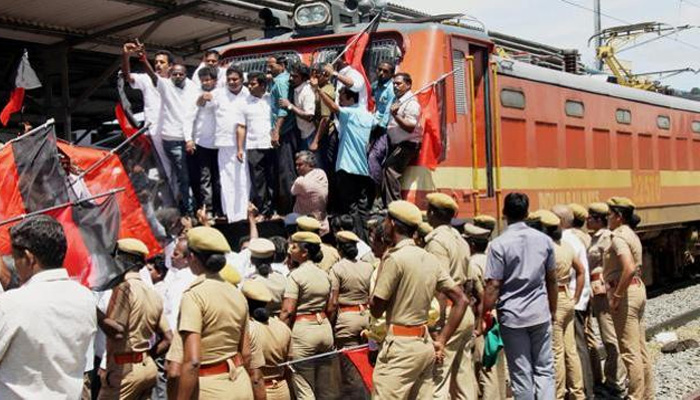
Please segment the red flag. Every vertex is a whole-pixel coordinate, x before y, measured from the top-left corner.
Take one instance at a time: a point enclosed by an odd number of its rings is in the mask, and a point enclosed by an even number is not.
[[[371,392],[373,387],[372,380],[373,371],[373,367],[369,361],[369,350],[368,346],[360,349],[348,351],[343,353],[352,363],[356,368],[363,381],[369,392]]]
[[[0,222],[25,213],[26,211],[18,185],[19,179],[17,171],[15,167],[15,160],[11,145],[7,145],[0,149],[0,171],[4,171],[0,176]],[[9,230],[12,224],[0,225],[0,254],[9,254],[11,250],[9,234]]]
[[[423,135],[421,147],[416,163],[416,165],[435,170],[437,166],[443,150],[442,146],[441,125],[436,89],[435,84],[431,88],[421,93],[416,96],[421,107],[421,117],[419,122],[423,130]]]
[[[346,44],[347,49],[344,55],[345,61],[362,75],[365,83],[365,89],[367,93],[368,105],[368,110],[373,111],[375,107],[374,99],[371,93],[371,85],[363,65],[363,56],[371,38],[372,33],[376,32],[381,16],[376,16],[369,27],[350,38]]]
[[[22,108],[25,91],[41,87],[41,84],[36,75],[29,62],[28,56],[28,52],[25,50],[22,58],[19,64],[15,80],[15,87],[12,91],[8,102],[0,114],[0,122],[6,126],[12,114],[21,110]]]

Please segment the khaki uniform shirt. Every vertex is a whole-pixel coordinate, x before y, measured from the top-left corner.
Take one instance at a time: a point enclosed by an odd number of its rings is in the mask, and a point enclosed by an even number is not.
[[[642,247],[640,239],[632,229],[627,225],[621,225],[612,232],[611,244],[604,254],[604,278],[606,282],[618,281],[622,271],[622,264],[619,258],[624,255],[629,255],[632,257],[634,264],[637,269],[642,266]]]
[[[107,311],[106,316],[114,320],[123,326],[126,333],[125,338],[120,340],[108,338],[107,343],[107,354],[114,354],[130,352],[147,352],[150,347],[149,339],[156,333],[158,326],[163,333],[170,330],[164,315],[162,300],[156,291],[149,287],[142,281],[137,271],[126,272],[124,280],[114,288]],[[108,362],[113,362],[113,358],[109,357]]]
[[[611,245],[612,241],[612,233],[609,229],[603,228],[593,234],[591,244],[587,252],[588,259],[591,276],[591,289],[594,295],[606,294],[602,271],[603,271],[604,254]],[[600,278],[596,280],[592,279],[593,274],[600,274]]]
[[[218,274],[211,274],[207,273],[199,276],[184,293],[182,299],[179,323],[179,333],[186,332],[199,333],[201,337],[201,364],[206,365],[215,364],[231,358],[239,352],[239,346],[242,336],[247,329],[248,317],[247,301],[240,291],[225,281]]]
[[[288,361],[292,332],[288,326],[275,317],[271,317],[265,324],[251,319],[250,328],[251,343],[255,342],[257,347],[260,349],[263,357],[263,374],[266,379],[281,378],[285,371],[275,365]]]
[[[388,302],[386,318],[388,324],[393,324],[413,326],[426,324],[432,299],[436,291],[441,291],[453,288],[456,284],[449,275],[446,269],[440,266],[436,257],[417,246],[412,239],[404,239],[387,252],[379,271],[375,289],[373,295]]]
[[[372,266],[368,263],[363,261],[351,261],[347,259],[342,259],[332,267],[329,273],[333,290],[339,290],[338,304],[343,305],[365,305],[369,303],[369,291],[371,277],[374,270]]]
[[[267,305],[268,311],[273,314],[279,314],[281,310],[281,306],[287,282],[287,278],[279,272],[271,271],[269,275],[266,277],[256,274],[249,279],[254,280],[259,280],[265,284],[272,294],[272,300]]]
[[[437,257],[440,266],[448,272],[451,277],[460,287],[466,283],[468,276],[468,269],[470,254],[469,246],[461,236],[457,230],[447,225],[443,225],[436,228],[425,237],[426,244],[425,250]]]
[[[483,293],[485,287],[484,272],[486,265],[487,256],[483,253],[476,253],[471,256],[469,262],[469,279],[472,283],[473,288],[479,296],[479,299]]]
[[[580,228],[572,228],[572,233],[581,240],[587,250],[591,245],[592,239],[590,234],[582,229]]]
[[[327,273],[323,271],[314,263],[310,261],[306,261],[298,267],[291,271],[287,279],[287,285],[285,289],[284,298],[297,299],[297,314],[304,314],[320,312],[325,309],[330,294],[331,286],[330,280]]]
[[[327,244],[323,243],[321,245],[321,250],[323,254],[323,259],[317,266],[327,273],[333,265],[338,262],[341,258],[339,252],[333,247]]]
[[[575,253],[574,249],[567,243],[562,241],[554,243],[556,266],[556,274],[558,285],[568,285],[571,275]]]

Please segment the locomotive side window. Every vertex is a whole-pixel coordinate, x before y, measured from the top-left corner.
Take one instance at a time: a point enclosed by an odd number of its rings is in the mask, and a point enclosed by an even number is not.
[[[694,133],[700,133],[700,121],[693,121],[691,125],[691,128]]]
[[[453,50],[452,55],[452,68],[455,69],[460,68],[460,72],[454,74],[454,87],[455,109],[458,114],[467,114],[467,98],[465,77],[466,65],[465,54],[461,51],[457,50]]]
[[[570,100],[567,100],[565,104],[565,112],[567,116],[573,117],[582,118],[584,114],[584,106],[583,102]]]
[[[526,100],[523,91],[514,89],[502,89],[500,96],[502,106],[509,108],[523,109],[525,108]]]
[[[616,119],[618,123],[623,124],[627,124],[627,125],[631,124],[631,111],[626,109],[617,109],[616,112]]]
[[[662,115],[657,116],[657,125],[660,129],[669,130],[670,128],[670,117]]]

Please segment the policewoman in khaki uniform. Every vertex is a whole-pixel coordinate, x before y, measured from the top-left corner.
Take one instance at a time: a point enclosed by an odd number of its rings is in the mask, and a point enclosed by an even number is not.
[[[371,300],[370,309],[373,317],[380,318],[386,311],[387,334],[377,359],[373,375],[373,399],[432,399],[434,394],[433,373],[434,364],[444,362],[444,349],[461,322],[468,304],[463,291],[452,279],[446,269],[441,267],[436,257],[415,245],[412,238],[422,218],[420,210],[412,203],[400,200],[388,204],[388,215],[384,221],[385,234],[391,241],[393,247],[387,251],[378,269],[377,280]],[[454,304],[447,322],[433,342],[428,332],[428,315],[432,300],[436,292],[442,292]]]
[[[148,254],[148,247],[138,239],[126,238],[118,241],[115,258],[124,268],[126,272],[121,283],[114,287],[105,317],[123,328],[123,338],[118,338],[107,333],[107,361],[106,370],[99,395],[99,399],[148,399],[156,383],[157,377],[157,368],[150,354],[160,355],[166,351],[172,336],[162,312],[163,308],[161,297],[142,281],[138,272],[145,264],[145,258]],[[152,349],[148,340],[157,333],[164,339]]]
[[[558,291],[557,308],[553,326],[553,349],[555,366],[556,392],[557,399],[573,398],[579,400],[585,399],[581,362],[576,350],[573,321],[574,315],[574,307],[580,297],[584,283],[584,268],[575,255],[574,249],[567,243],[561,240],[562,231],[560,225],[561,221],[555,214],[547,210],[539,210],[534,213],[539,219],[543,232],[549,236],[554,242]],[[569,291],[569,284],[572,268],[576,271],[576,289],[573,297]]]
[[[324,257],[317,264],[323,271],[328,272],[333,265],[340,260],[340,255],[334,247],[325,243],[320,243],[321,251]],[[296,219],[298,231],[315,233],[320,236],[321,223],[313,217],[306,216],[302,216]]]
[[[250,322],[249,331],[252,343],[261,351],[263,360],[262,372],[264,377],[266,396],[267,400],[290,400],[291,396],[289,387],[286,378],[286,369],[276,365],[286,362],[290,353],[292,331],[276,317],[270,317],[268,304],[274,297],[264,282],[257,280],[248,280],[242,284],[242,293],[247,299],[250,312]]]
[[[264,238],[257,238],[251,240],[248,246],[251,256],[250,255],[251,264],[256,268],[256,272],[247,279],[263,282],[267,288],[271,293],[272,298],[267,304],[268,311],[273,315],[279,315],[281,308],[284,291],[286,287],[286,277],[277,271],[272,270],[271,266],[275,253],[275,246],[273,242]]]
[[[446,271],[457,285],[464,290],[468,280],[470,251],[469,247],[457,230],[451,226],[451,221],[457,214],[458,206],[454,198],[442,193],[432,193],[427,195],[428,207],[427,216],[428,222],[434,229],[425,238],[425,250],[435,256],[439,261],[438,265]],[[472,353],[474,326],[474,314],[472,308],[468,307],[457,329],[446,346],[444,352],[444,361],[435,365],[434,369],[435,399],[476,399],[478,395],[477,384],[473,366]],[[451,311],[451,303],[445,300],[444,295],[438,294],[438,299],[445,310],[444,316],[448,316]]]
[[[635,205],[630,199],[622,197],[613,197],[606,202],[610,208],[608,224],[613,233],[611,245],[604,254],[604,268],[603,272],[610,309],[618,340],[621,356],[627,370],[629,382],[628,389],[629,399],[634,400],[642,399],[647,400],[654,398],[653,376],[652,367],[646,348],[644,314],[646,302],[646,289],[639,275],[642,262],[642,247],[640,239],[633,230],[640,220],[634,213]]]
[[[504,351],[500,351],[495,365],[489,369],[483,366],[482,361],[484,350],[484,336],[480,334],[474,338],[473,360],[479,391],[479,398],[490,399],[506,400],[506,371]],[[464,226],[464,235],[470,247],[471,256],[469,262],[468,292],[472,292],[476,301],[481,301],[485,287],[484,274],[487,258],[485,254],[492,231],[467,222]],[[480,305],[475,303],[471,305],[477,310]]]
[[[587,228],[592,232],[592,241],[587,253],[591,275],[591,288],[592,292],[591,305],[593,315],[597,320],[601,339],[606,352],[606,356],[603,366],[603,370],[598,384],[602,383],[603,375],[605,388],[614,394],[619,394],[623,391],[624,383],[626,376],[624,366],[620,357],[618,343],[613,321],[609,309],[605,285],[603,278],[603,256],[612,243],[612,233],[607,227],[608,222],[609,208],[606,203],[598,202],[589,205],[588,210]]]
[[[287,280],[280,320],[292,329],[291,359],[296,360],[333,350],[333,332],[326,313],[331,289],[331,284],[327,273],[320,269],[316,264],[324,258],[321,249],[321,239],[317,234],[310,232],[296,232],[291,238],[289,253],[292,263],[292,267]],[[292,379],[294,391],[297,399],[331,398],[337,392],[339,379],[338,364],[329,359],[323,359],[295,364],[295,372]]]
[[[254,399],[251,380],[244,366],[250,360],[250,343],[246,332],[248,324],[248,311],[245,299],[241,293],[222,278],[219,273],[226,263],[224,254],[231,251],[226,239],[218,230],[208,227],[194,227],[186,233],[190,252],[189,263],[192,272],[199,276],[183,294],[181,304],[178,328],[183,348],[182,372],[179,380],[178,399],[198,398],[203,399]]]
[[[338,249],[342,259],[333,266],[329,272],[332,286],[330,308],[331,314],[337,313],[335,320],[335,342],[336,348],[358,345],[362,342],[360,333],[368,328],[370,314],[368,309],[370,282],[374,269],[369,263],[357,259],[359,237],[351,231],[341,231],[336,234]]]

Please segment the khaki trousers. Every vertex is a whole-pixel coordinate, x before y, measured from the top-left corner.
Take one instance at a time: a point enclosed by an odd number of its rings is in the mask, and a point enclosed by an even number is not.
[[[340,378],[340,369],[337,357],[330,357],[294,364],[294,373],[292,377],[292,385],[297,400],[313,399],[317,397],[321,399],[333,398],[339,392]],[[320,322],[300,320],[295,322],[292,332],[291,347],[291,359],[296,360],[333,350],[333,335],[330,323],[326,318]]]
[[[433,377],[435,389],[433,398],[444,400],[448,399],[471,400],[476,400],[478,396],[477,383],[473,367],[472,350],[473,345],[470,341],[473,335],[475,318],[471,307],[468,307],[459,326],[445,346],[444,353],[445,358],[442,363],[434,365]]]
[[[631,283],[625,295],[621,300],[620,305],[617,311],[610,310],[618,340],[622,360],[627,370],[629,382],[628,387],[628,399],[633,400],[649,400],[655,397],[652,366],[647,351],[645,337],[645,326],[643,317],[646,303],[646,290],[643,284]],[[612,290],[608,292],[612,296]]]
[[[569,393],[569,398],[578,399],[585,399],[585,397],[580,359],[577,353],[575,339],[573,322],[574,314],[574,304],[567,291],[560,291],[558,297],[557,308],[553,332],[553,347],[555,368],[556,388],[556,399],[563,399],[567,397],[567,388]]]
[[[286,380],[276,381],[273,385],[266,386],[266,396],[267,400],[291,400],[291,395],[289,387]]]
[[[370,313],[368,309],[362,312],[352,311],[345,312],[339,311],[335,327],[335,344],[336,348],[342,348],[361,344],[363,341],[360,335],[362,331],[369,328]]]
[[[376,400],[398,399],[396,400],[413,399],[423,400],[432,399],[434,390],[433,381],[433,365],[436,358],[432,341],[428,335],[422,338],[410,337],[399,337],[389,334],[386,338],[378,355],[373,374],[373,389],[372,398]]]
[[[229,399],[233,400],[236,399],[244,400],[253,398],[253,393],[250,378],[244,367],[240,366],[231,370],[229,373],[199,377],[199,400],[206,400]]]
[[[607,385],[620,389],[624,388],[624,383],[626,376],[626,372],[620,356],[617,337],[613,321],[610,312],[607,298],[605,294],[601,294],[593,297],[591,301],[593,314],[597,320],[601,339],[606,352],[606,356],[603,368],[603,374]]]
[[[99,399],[110,400],[118,399],[123,400],[134,400],[149,399],[152,391],[156,384],[157,380],[157,368],[150,356],[146,356],[141,363],[125,364],[119,365],[115,363],[108,364],[105,377],[102,381],[102,386],[99,393]]]
[[[506,379],[507,374],[505,356],[503,349],[499,354],[495,365],[490,368],[484,368],[482,362],[484,347],[484,339],[483,335],[476,338],[474,342],[473,358],[474,362],[474,368],[478,384],[479,392],[479,398],[488,399],[506,400],[507,396]]]

